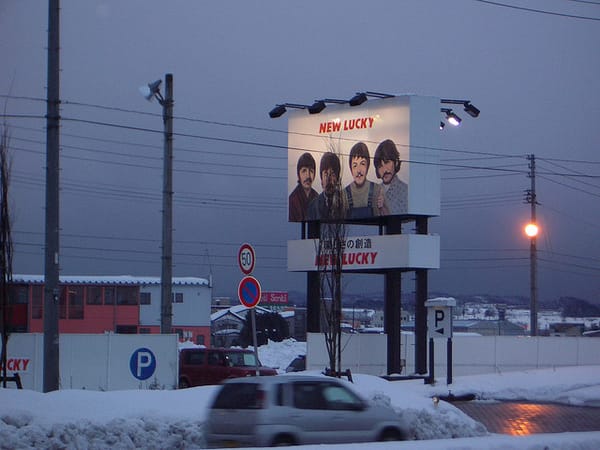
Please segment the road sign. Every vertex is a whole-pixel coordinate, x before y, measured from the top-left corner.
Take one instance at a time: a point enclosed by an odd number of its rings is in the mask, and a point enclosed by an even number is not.
[[[238,296],[241,304],[249,308],[253,308],[259,303],[261,295],[261,288],[260,284],[257,279],[251,276],[245,276],[240,282],[238,288]]]
[[[249,275],[253,271],[255,263],[255,253],[253,248],[249,243],[244,243],[240,248],[238,254],[238,263],[241,270],[245,275]]]
[[[153,352],[147,348],[139,348],[131,355],[130,362],[130,371],[134,377],[140,380],[145,380],[151,377],[154,373],[156,369],[156,358]]]
[[[448,338],[452,337],[452,316],[450,307],[438,306],[428,307],[428,334],[430,338]]]

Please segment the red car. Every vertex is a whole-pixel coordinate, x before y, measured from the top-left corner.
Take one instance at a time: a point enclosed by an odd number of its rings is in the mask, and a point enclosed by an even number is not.
[[[277,375],[277,371],[273,368],[262,366],[256,359],[253,351],[245,349],[223,348],[188,348],[180,351],[179,358],[179,389],[195,386],[218,384],[227,379],[243,377],[256,375],[257,366],[261,376]]]

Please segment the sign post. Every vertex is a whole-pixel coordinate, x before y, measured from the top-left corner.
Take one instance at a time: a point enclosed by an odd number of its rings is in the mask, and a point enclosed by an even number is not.
[[[425,305],[428,309],[428,326],[429,348],[429,376],[426,383],[433,384],[435,380],[434,375],[435,358],[434,357],[434,338],[447,338],[447,385],[452,384],[452,333],[453,329],[452,316],[452,307],[456,306],[456,300],[453,298],[436,298],[425,302]]]
[[[247,243],[243,243],[238,252],[238,264],[243,274],[246,275],[240,282],[238,288],[238,298],[243,305],[250,309],[251,318],[252,334],[254,350],[256,366],[255,367],[255,375],[260,375],[258,363],[258,351],[256,329],[256,317],[255,306],[260,302],[261,294],[261,286],[258,280],[250,275],[254,269],[255,263],[255,253],[253,247]]]

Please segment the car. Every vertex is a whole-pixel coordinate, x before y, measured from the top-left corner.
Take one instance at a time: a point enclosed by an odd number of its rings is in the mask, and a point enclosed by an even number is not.
[[[293,360],[292,360],[285,370],[286,373],[292,372],[296,372],[305,371],[306,369],[306,355],[299,355]]]
[[[351,388],[350,382],[332,377],[313,375],[282,374],[276,377],[251,377],[225,381],[215,394],[210,404],[205,427],[205,437],[209,448],[230,447],[259,447],[316,444],[347,443],[398,440],[406,439],[411,436],[407,425],[391,407],[366,401]]]
[[[219,384],[224,380],[232,378],[252,376],[256,375],[257,368],[261,376],[271,376],[279,374],[276,369],[263,366],[257,359],[254,352],[248,349],[234,348],[187,348],[181,350],[179,356],[179,388],[183,389],[195,386]]]

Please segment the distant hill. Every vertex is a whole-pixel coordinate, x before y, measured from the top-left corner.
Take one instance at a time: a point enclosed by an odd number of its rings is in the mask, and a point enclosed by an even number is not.
[[[587,300],[574,297],[561,297],[555,300],[540,302],[539,308],[560,311],[564,317],[600,317],[600,306]],[[490,304],[505,304],[507,307],[529,309],[529,298],[521,296],[506,296],[485,294],[477,295],[455,295],[445,292],[430,292],[428,298],[443,297],[452,297],[456,299],[459,306],[467,303]],[[384,301],[383,292],[374,292],[359,294],[343,294],[343,306],[348,307],[354,306],[359,308],[382,309]],[[290,305],[306,306],[306,293],[299,291],[292,291],[288,293]],[[402,294],[402,308],[408,311],[414,311],[415,299],[414,292]]]

